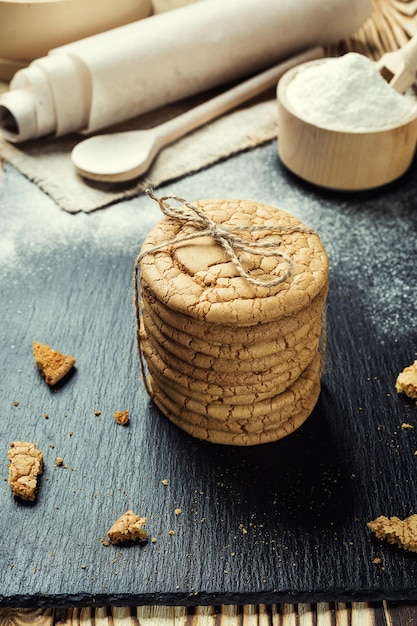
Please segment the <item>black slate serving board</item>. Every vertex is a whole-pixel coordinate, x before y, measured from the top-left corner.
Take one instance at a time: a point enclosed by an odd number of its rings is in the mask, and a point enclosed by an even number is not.
[[[398,183],[371,193],[344,195],[316,189],[294,178],[280,166],[274,142],[163,188],[159,193],[176,193],[191,200],[206,197],[241,197],[268,202],[292,213],[319,231],[330,257],[330,290],[327,309],[327,365],[320,399],[312,416],[296,433],[276,443],[247,449],[216,446],[195,440],[178,430],[150,403],[143,387],[135,346],[132,296],[133,262],[146,232],[160,217],[159,208],[143,196],[90,215],[69,215],[59,210],[42,192],[7,165],[0,186],[0,372],[0,460],[4,481],[1,486],[0,605],[39,606],[250,603],[417,599],[417,556],[373,538],[365,523],[381,514],[405,517],[417,511],[417,405],[394,392],[397,373],[416,358],[417,224],[415,168]],[[45,455],[46,466],[36,504],[22,504],[11,497],[7,481],[7,451],[12,440],[34,440]],[[55,389],[48,388],[37,372],[30,350],[33,338],[77,357],[75,372]],[[101,539],[115,519],[128,508],[147,517],[147,529],[157,542],[123,547],[103,546]],[[132,419],[128,427],[116,426],[112,412],[128,408]],[[54,466],[56,455],[64,459],[64,467]]]

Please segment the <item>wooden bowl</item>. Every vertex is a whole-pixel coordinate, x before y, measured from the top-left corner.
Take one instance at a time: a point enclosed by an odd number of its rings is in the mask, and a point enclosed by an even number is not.
[[[278,110],[278,152],[281,160],[288,169],[301,178],[322,187],[344,191],[364,190],[379,187],[395,180],[407,171],[413,159],[417,140],[417,110],[402,123],[391,127],[369,132],[354,132],[340,131],[321,127],[301,119],[293,110],[286,95],[287,86],[300,70],[311,64],[324,63],[326,59],[304,63],[288,71],[279,81],[277,90]]]
[[[36,58],[44,56],[52,49],[79,39],[105,31],[149,16],[152,11],[151,0],[80,0],[33,0],[29,2],[22,0],[0,0],[0,79],[10,79],[14,72]]]

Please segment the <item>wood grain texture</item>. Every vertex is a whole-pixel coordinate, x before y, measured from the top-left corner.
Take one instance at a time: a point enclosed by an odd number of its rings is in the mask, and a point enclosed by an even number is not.
[[[411,626],[417,620],[417,608],[416,604],[392,603],[383,602],[370,604],[358,602],[354,603],[335,603],[267,605],[238,605],[195,607],[180,606],[176,607],[157,606],[82,608],[35,610],[9,609],[0,609],[0,626],[91,626],[95,625],[106,626],[185,626]]]
[[[278,121],[280,130],[278,141],[278,147],[281,160],[288,168],[306,181],[331,189],[343,191],[367,190],[390,183],[404,174],[412,163],[415,151],[417,135],[417,121],[415,113],[407,116],[407,121],[401,124],[397,123],[383,130],[362,132],[353,132],[337,130],[312,123],[298,116],[287,95],[288,86],[297,74],[297,68],[293,68],[281,79],[278,89]],[[314,61],[317,65],[323,61]]]
[[[329,47],[329,54],[334,55],[343,54],[347,52],[358,52],[366,55],[375,60],[379,59],[383,53],[398,49],[404,45],[416,33],[417,7],[415,0],[372,0],[374,8],[373,13],[361,28],[351,36]]]

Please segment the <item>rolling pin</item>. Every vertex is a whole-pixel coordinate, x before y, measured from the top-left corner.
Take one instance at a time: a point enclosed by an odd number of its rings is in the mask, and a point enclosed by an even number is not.
[[[44,136],[59,136],[76,131],[88,134],[165,105],[258,72],[296,53],[313,46],[333,43],[354,33],[372,12],[371,0],[298,0],[292,3],[282,0],[200,0],[192,4],[143,19],[54,49],[15,74],[6,93],[0,99],[0,126],[6,139],[12,142],[20,142]]]

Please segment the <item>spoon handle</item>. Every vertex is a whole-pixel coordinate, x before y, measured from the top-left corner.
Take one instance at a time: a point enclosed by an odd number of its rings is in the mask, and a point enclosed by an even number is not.
[[[315,47],[294,56],[249,79],[178,116],[161,124],[153,129],[157,134],[159,141],[159,147],[166,145],[185,135],[237,106],[262,93],[267,89],[276,85],[278,81],[286,71],[299,64],[324,57],[324,51],[322,47]]]
[[[390,85],[394,89],[400,93],[404,93],[416,81],[417,59],[417,33],[402,47],[396,50],[388,52],[382,55],[376,63],[376,67],[383,77]]]
[[[415,75],[417,67],[417,33],[402,47],[402,54],[404,65],[407,69],[409,71]]]

